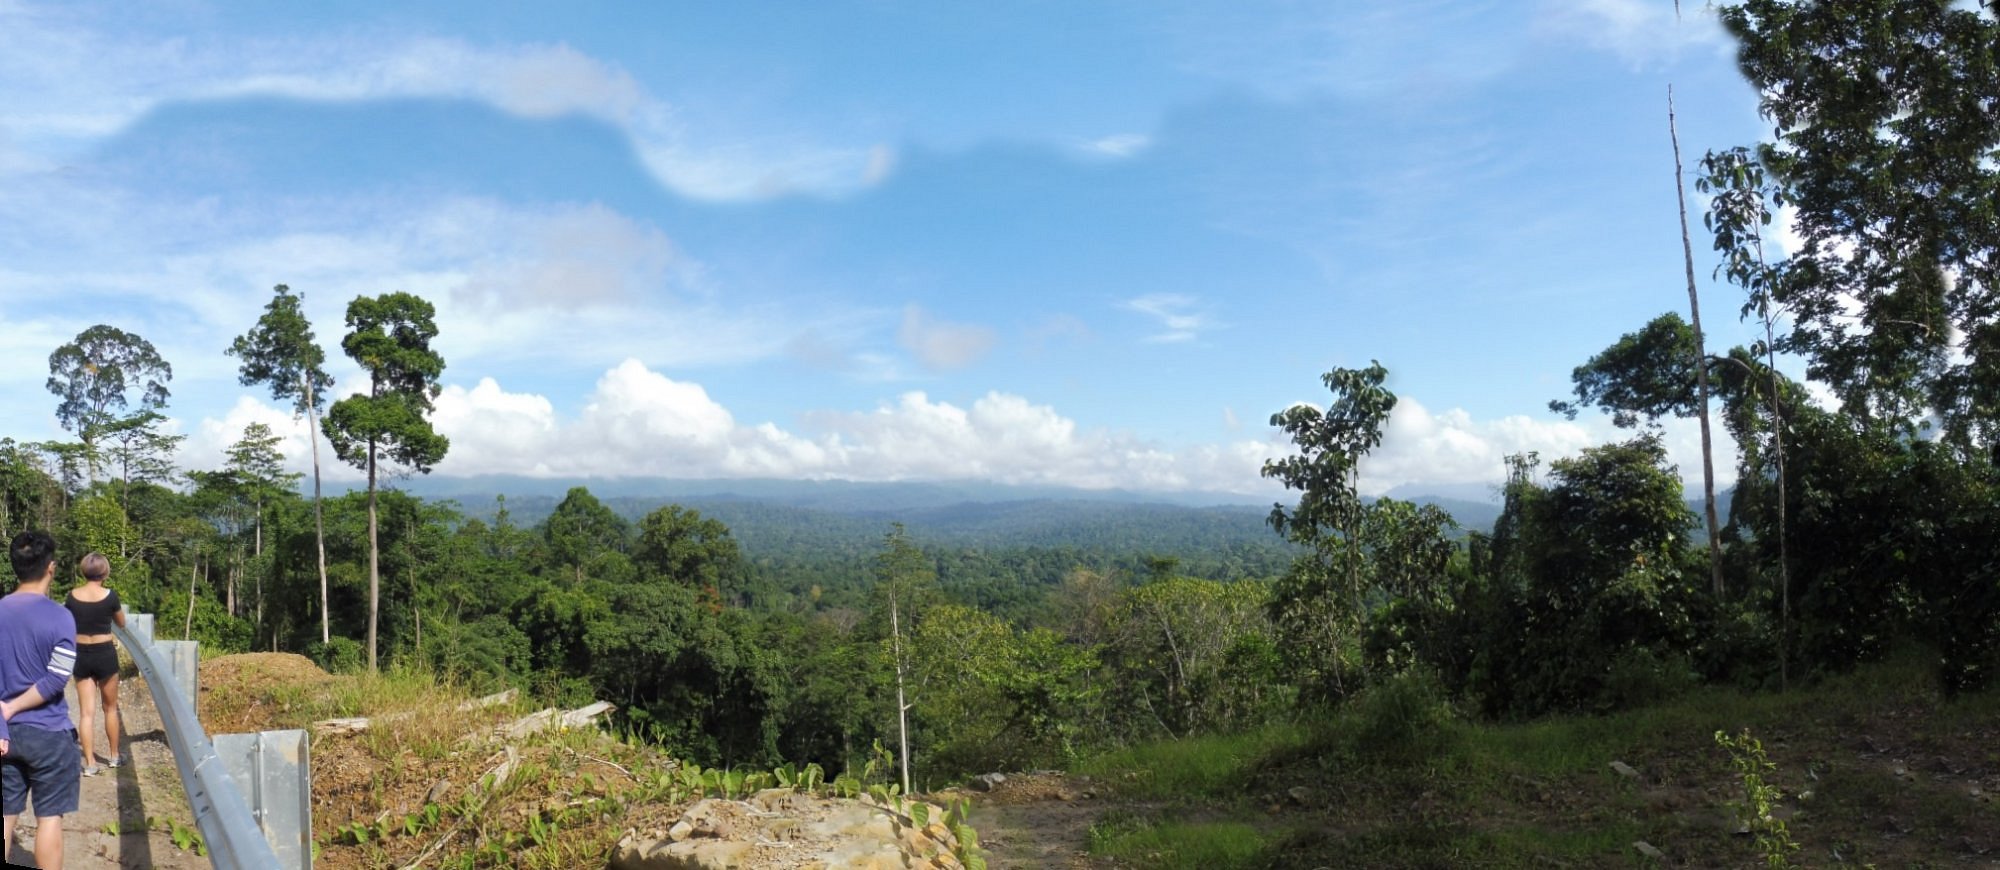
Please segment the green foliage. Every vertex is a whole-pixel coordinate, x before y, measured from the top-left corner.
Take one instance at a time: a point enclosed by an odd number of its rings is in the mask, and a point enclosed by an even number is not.
[[[605,506],[584,487],[572,487],[542,527],[550,559],[556,564],[570,568],[577,583],[585,578],[585,566],[608,554],[626,552],[629,548],[629,530],[625,521]]]
[[[1294,405],[1271,416],[1270,425],[1284,431],[1299,449],[1298,455],[1266,461],[1261,474],[1301,493],[1299,503],[1291,509],[1275,504],[1269,520],[1275,530],[1310,545],[1338,530],[1348,530],[1361,502],[1354,486],[1354,474],[1360,458],[1382,442],[1382,427],[1397,402],[1395,394],[1382,387],[1388,371],[1376,361],[1363,370],[1337,368],[1322,376],[1323,383],[1334,395],[1334,401],[1324,410],[1305,404]]]
[[[1197,870],[1226,870],[1268,867],[1267,843],[1256,827],[1238,822],[1195,822],[1156,820],[1131,817],[1118,817],[1091,827],[1091,853],[1135,866]]]
[[[172,378],[172,368],[148,340],[103,323],[88,328],[50,354],[48,388],[60,400],[55,414],[65,429],[77,434],[87,447],[97,447],[102,430],[118,421],[118,412],[127,408],[135,395],[141,412],[163,408],[170,395],[166,385]]]
[[[1020,769],[1068,754],[1100,690],[1088,678],[1098,664],[1093,656],[1063,643],[1047,629],[1018,632],[988,614],[958,605],[941,605],[928,611],[909,639],[914,689],[922,703],[913,710],[922,740],[924,769],[949,777],[960,773]]]
[[[314,642],[306,647],[306,655],[327,671],[334,673],[358,673],[365,665],[365,650],[359,642],[347,637],[335,636],[325,643]]]
[[[1344,697],[1356,683],[1349,672],[1357,665],[1360,631],[1365,615],[1363,570],[1365,561],[1361,529],[1365,507],[1358,490],[1359,460],[1382,441],[1382,429],[1397,401],[1395,394],[1382,386],[1388,371],[1377,362],[1364,370],[1334,369],[1321,378],[1335,398],[1325,410],[1301,403],[1274,414],[1270,423],[1285,432],[1299,449],[1296,455],[1267,461],[1261,473],[1301,493],[1293,509],[1275,503],[1268,519],[1274,530],[1309,549],[1275,587],[1271,608],[1290,665],[1298,676],[1302,699],[1314,701]]]
[[[719,596],[722,591],[737,584],[742,568],[742,556],[727,526],[694,510],[670,504],[649,514],[641,521],[634,556],[635,563],[655,577],[706,592],[709,596]]]
[[[437,383],[445,364],[429,343],[438,334],[431,303],[408,293],[391,293],[376,297],[357,297],[347,308],[346,322],[350,331],[343,339],[342,348],[370,376],[368,391],[334,402],[322,423],[325,432],[339,459],[369,472],[372,478],[378,457],[425,472],[445,455],[450,441],[433,429],[427,419],[440,388]]]
[[[1907,433],[1935,414],[1946,443],[1962,456],[1991,452],[2000,416],[2000,330],[1991,316],[1997,287],[1991,265],[2000,249],[2000,165],[2000,128],[1992,124],[1990,98],[2000,83],[2000,22],[1973,4],[1887,0],[1835,3],[1794,0],[1747,0],[1720,7],[1721,22],[1739,40],[1741,69],[1761,98],[1761,112],[1773,125],[1775,139],[1759,148],[1756,162],[1780,183],[1777,193],[1793,208],[1800,249],[1778,268],[1769,296],[1792,326],[1777,344],[1806,357],[1810,376],[1832,387],[1846,414]]]
[[[1113,705],[1138,710],[1136,737],[1222,732],[1259,724],[1287,709],[1293,699],[1284,681],[1266,682],[1282,669],[1273,627],[1266,614],[1271,589],[1257,582],[1222,583],[1177,576],[1122,592],[1105,626],[1104,659],[1121,678],[1109,690]]]
[[[1670,312],[1655,318],[1638,332],[1628,334],[1572,372],[1576,402],[1550,401],[1550,409],[1574,420],[1580,408],[1594,406],[1611,416],[1615,425],[1625,429],[1636,426],[1642,421],[1655,422],[1663,416],[1690,417],[1698,413],[1696,369],[1701,358],[1693,328],[1679,314]]]
[[[1312,730],[1293,722],[1278,722],[1239,732],[1143,742],[1084,757],[1074,769],[1115,786],[1121,793],[1141,798],[1174,800],[1192,797],[1229,795],[1243,790],[1266,761],[1275,756],[1297,753],[1308,741]]]
[[[379,581],[380,550],[376,536],[377,477],[382,461],[393,462],[426,473],[448,452],[449,440],[436,432],[428,419],[445,361],[429,346],[437,334],[432,304],[408,293],[391,293],[376,297],[358,297],[348,305],[346,320],[350,332],[342,339],[343,350],[369,374],[369,390],[333,403],[321,425],[338,458],[366,472],[368,484],[369,542],[369,615],[366,634],[370,670],[378,665]]]
[[[274,296],[253,328],[233,341],[226,353],[242,360],[238,378],[243,386],[265,384],[275,399],[292,399],[297,414],[319,408],[320,397],[334,382],[324,371],[325,352],[315,341],[309,318],[303,313],[303,296],[293,294],[288,286],[281,284],[274,287]]]
[[[1336,732],[1346,739],[1348,756],[1365,763],[1404,767],[1429,762],[1451,749],[1460,736],[1458,719],[1442,686],[1434,676],[1423,670],[1409,670],[1377,682],[1364,689],[1336,722]]]
[[[1801,848],[1793,839],[1786,822],[1774,814],[1784,797],[1782,790],[1768,781],[1767,776],[1777,770],[1776,765],[1767,760],[1761,742],[1745,729],[1734,738],[1719,730],[1714,733],[1715,743],[1727,752],[1742,784],[1743,798],[1730,804],[1739,819],[1752,833],[1768,867],[1783,870],[1794,867],[1792,858]]]
[[[1581,456],[1552,463],[1549,487],[1530,481],[1531,462],[1522,459],[1507,490],[1507,506],[1482,566],[1488,576],[1463,592],[1461,609],[1445,620],[1440,637],[1471,638],[1469,654],[1451,649],[1428,659],[1441,669],[1447,682],[1476,697],[1489,715],[1532,715],[1553,709],[1615,706],[1632,702],[1634,668],[1644,670],[1644,656],[1673,657],[1692,649],[1705,606],[1691,579],[1702,572],[1687,549],[1687,531],[1693,520],[1657,435],[1645,435],[1628,442],[1586,449]],[[1610,689],[1610,666],[1629,654],[1635,657],[1622,666],[1616,689]]]

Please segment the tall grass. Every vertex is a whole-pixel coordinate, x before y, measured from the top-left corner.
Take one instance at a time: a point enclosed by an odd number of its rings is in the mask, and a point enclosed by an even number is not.
[[[1247,787],[1252,773],[1260,761],[1304,744],[1310,729],[1295,723],[1279,723],[1236,734],[1207,736],[1137,745],[1086,760],[1078,767],[1078,772],[1108,781],[1120,792],[1134,797],[1154,799],[1227,797]]]
[[[1235,870],[1267,867],[1267,842],[1257,829],[1247,824],[1232,822],[1159,822],[1127,819],[1104,823],[1092,828],[1092,853],[1134,865],[1165,870]]]

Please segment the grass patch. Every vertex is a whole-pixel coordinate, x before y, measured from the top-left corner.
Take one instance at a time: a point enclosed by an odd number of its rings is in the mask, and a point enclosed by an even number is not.
[[[1237,734],[1209,736],[1137,745],[1092,758],[1080,765],[1078,771],[1109,783],[1122,794],[1144,799],[1217,798],[1239,793],[1249,786],[1259,765],[1266,759],[1285,752],[1296,751],[1308,742],[1309,729],[1293,723],[1280,723]]]
[[[1132,865],[1163,870],[1230,870],[1268,867],[1268,843],[1257,829],[1247,824],[1232,822],[1175,822],[1126,818],[1104,822],[1092,829],[1091,854]]]
[[[1238,851],[1213,859],[1217,866],[1313,867],[1324,866],[1422,867],[1649,866],[1632,844],[1641,839],[1661,849],[1674,866],[1746,866],[1762,860],[1751,838],[1732,835],[1747,785],[1713,735],[1750,730],[1768,751],[1771,805],[1802,848],[1792,860],[1807,866],[1870,861],[1878,866],[1941,866],[2000,854],[2000,690],[1943,699],[1927,660],[1906,654],[1777,694],[1717,686],[1696,688],[1652,706],[1605,715],[1558,716],[1524,723],[1474,723],[1456,717],[1422,678],[1390,682],[1309,723],[1127,748],[1095,758],[1081,767],[1126,798],[1173,805],[1183,819],[1106,826],[1099,836],[1100,852],[1139,867],[1178,866],[1198,833],[1232,837]],[[1612,772],[1612,760],[1637,769],[1637,778]],[[1219,833],[1229,825],[1256,835]]]

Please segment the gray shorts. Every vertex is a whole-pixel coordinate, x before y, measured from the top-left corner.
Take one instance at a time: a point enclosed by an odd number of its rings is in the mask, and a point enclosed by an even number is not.
[[[33,794],[33,808],[37,819],[72,814],[78,809],[81,768],[81,756],[75,729],[54,731],[18,724],[9,728],[11,739],[6,755],[0,757],[0,814],[17,817],[25,809],[29,795]]]

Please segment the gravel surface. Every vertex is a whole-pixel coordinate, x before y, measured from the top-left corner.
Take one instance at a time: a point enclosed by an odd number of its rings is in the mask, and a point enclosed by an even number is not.
[[[119,691],[125,763],[121,768],[82,778],[79,811],[64,818],[64,867],[70,870],[103,870],[107,868],[163,868],[167,870],[195,870],[212,866],[208,858],[175,847],[169,832],[168,819],[192,829],[192,818],[148,687],[121,651],[123,666]],[[23,815],[6,860],[24,866],[34,867],[32,852],[34,821],[31,811]],[[73,684],[65,693],[74,723],[81,712]],[[147,819],[160,819],[159,831],[148,831]],[[104,752],[100,732],[98,752]]]

